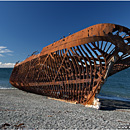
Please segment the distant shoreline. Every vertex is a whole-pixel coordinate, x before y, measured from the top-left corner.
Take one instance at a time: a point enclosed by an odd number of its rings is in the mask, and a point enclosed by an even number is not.
[[[13,67],[6,67],[8,68],[4,67],[0,67],[0,69],[13,69],[15,67],[11,68]]]

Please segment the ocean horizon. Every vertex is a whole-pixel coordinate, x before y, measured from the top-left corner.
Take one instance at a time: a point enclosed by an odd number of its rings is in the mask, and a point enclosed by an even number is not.
[[[107,81],[105,83],[102,87],[100,92],[97,97],[99,98],[106,99],[111,99],[115,100],[126,101],[130,102],[130,68],[127,69],[117,73],[112,76],[108,77]],[[13,68],[0,68],[0,89],[16,89],[16,88],[12,86],[9,82],[9,79],[12,72]]]

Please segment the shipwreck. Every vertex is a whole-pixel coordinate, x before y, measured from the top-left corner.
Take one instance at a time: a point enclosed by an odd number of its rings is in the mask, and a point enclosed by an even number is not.
[[[82,30],[57,41],[43,48],[43,49],[38,55],[34,54],[29,57],[20,63],[16,63],[12,72],[10,79],[10,83],[15,87],[21,90],[34,93],[44,95],[53,98],[63,100],[70,102],[79,103],[88,106],[95,107],[99,108],[99,103],[96,97],[108,77],[120,71],[130,67],[130,29],[126,28],[126,27],[114,24],[104,23],[106,24],[99,24],[91,26]]]

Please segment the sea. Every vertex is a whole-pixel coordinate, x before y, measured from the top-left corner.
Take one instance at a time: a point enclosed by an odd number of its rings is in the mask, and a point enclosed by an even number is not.
[[[113,75],[109,77],[108,78],[104,85],[102,87],[100,92],[98,96],[98,98],[107,99],[111,99],[115,100],[126,101],[130,102],[130,68],[129,68],[125,70],[124,70]],[[9,83],[9,79],[12,71],[14,69],[12,68],[0,68],[0,89],[17,89],[15,88]]]

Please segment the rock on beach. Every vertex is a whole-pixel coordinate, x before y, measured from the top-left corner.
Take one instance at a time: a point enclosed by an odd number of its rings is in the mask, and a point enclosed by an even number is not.
[[[87,108],[80,104],[73,104],[59,101],[55,100],[49,99],[45,96],[29,93],[16,89],[1,89],[0,92],[0,129],[54,129],[122,129],[127,128],[125,129],[130,129],[130,102],[117,101],[113,100],[100,99],[101,105],[101,109],[97,110],[93,108]]]

